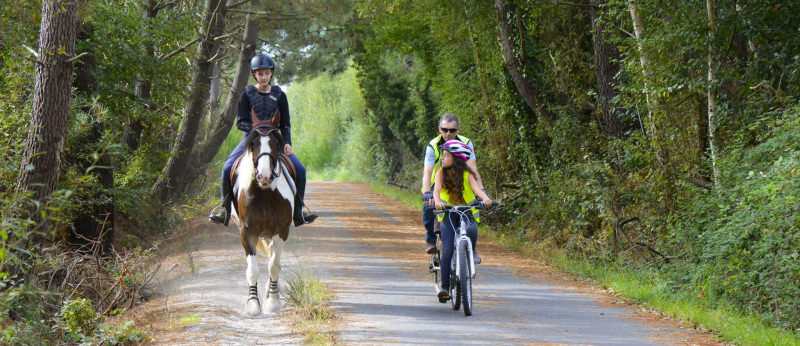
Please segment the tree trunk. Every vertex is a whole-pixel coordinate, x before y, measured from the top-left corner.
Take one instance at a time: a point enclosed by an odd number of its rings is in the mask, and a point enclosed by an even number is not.
[[[644,26],[639,12],[638,1],[636,0],[629,0],[629,8],[634,28],[635,40],[636,38],[639,53],[640,63],[644,77],[644,87],[645,97],[648,109],[648,119],[650,126],[651,136],[655,136],[656,132],[656,128],[653,118],[652,105],[649,92],[648,84],[650,75],[649,58],[642,38],[644,31]]]
[[[714,74],[714,64],[713,53],[714,35],[716,30],[717,14],[716,3],[712,0],[707,0],[707,11],[709,22],[708,45],[708,74],[707,79],[708,85],[707,89],[708,125],[708,137],[713,173],[714,186],[719,188],[719,171],[717,165],[717,155],[715,146],[716,112],[716,99],[714,89],[716,82]]]
[[[610,101],[617,93],[614,89],[614,78],[620,68],[618,64],[611,61],[618,56],[616,51],[607,41],[603,35],[603,25],[599,20],[599,12],[608,0],[592,0],[592,5],[590,9],[591,20],[593,28],[593,36],[594,58],[597,76],[598,96],[598,100],[601,106],[602,118],[605,125],[605,131],[608,136],[618,138],[622,138],[623,128],[618,116],[611,108]]]
[[[638,47],[640,62],[644,78],[644,90],[647,107],[649,127],[652,140],[657,161],[663,169],[664,163],[658,141],[658,135],[655,116],[653,115],[654,103],[651,99],[650,92],[648,85],[651,74],[651,70],[649,64],[649,55],[644,46],[643,38],[644,32],[644,25],[640,15],[638,4],[638,0],[629,0],[628,4],[634,28],[634,32]]]
[[[495,0],[497,17],[499,30],[498,36],[503,52],[504,61],[518,92],[530,109],[551,122],[556,121],[556,115],[547,110],[541,104],[539,90],[529,81],[523,75],[523,67],[516,58],[510,36],[512,31],[507,16],[506,0]]]
[[[225,103],[214,124],[207,135],[207,139],[201,143],[193,150],[192,155],[183,185],[180,190],[185,190],[186,186],[204,173],[230,131],[238,109],[238,97],[245,87],[251,75],[249,61],[255,53],[255,49],[259,27],[257,20],[251,18],[251,15],[247,15],[241,48],[237,66],[237,71],[226,97]]]
[[[467,25],[468,31],[472,45],[473,57],[481,87],[481,92],[483,100],[483,108],[484,108],[489,104],[488,88],[483,71],[477,43],[476,33],[470,20],[469,11],[469,6],[465,1],[461,3],[464,5],[465,24]],[[484,109],[481,111],[487,113]],[[487,116],[491,116],[489,113]]]
[[[698,149],[697,157],[701,167],[705,161],[709,149],[708,146],[708,128],[707,105],[707,98],[700,94],[698,94],[697,101],[697,125],[698,129],[697,133]],[[705,172],[703,172],[704,176]]]
[[[174,198],[180,186],[184,183],[183,177],[187,170],[188,164],[196,137],[199,123],[208,100],[210,87],[210,80],[213,64],[210,60],[218,51],[221,42],[213,39],[222,35],[225,28],[224,16],[225,12],[224,0],[206,0],[206,5],[203,24],[203,28],[208,28],[204,35],[193,63],[195,69],[189,93],[189,103],[184,113],[177,138],[173,143],[170,157],[164,166],[161,177],[157,180],[152,189],[151,193],[165,203],[170,203]]]
[[[18,177],[18,189],[24,192],[33,191],[32,200],[42,202],[37,206],[30,207],[30,216],[38,223],[44,221],[38,208],[45,208],[46,200],[57,187],[68,124],[73,67],[72,61],[68,61],[74,54],[76,34],[75,22],[76,14],[76,2],[64,0],[43,0],[38,56],[35,71],[35,82],[30,125],[22,157],[20,173]],[[44,240],[43,235],[35,234],[33,240],[34,245],[41,245]]]
[[[206,125],[202,132],[203,132],[202,141],[207,141],[209,135],[212,127],[216,122],[216,115],[220,108],[221,94],[221,86],[222,78],[221,73],[222,69],[219,61],[214,61],[212,68],[212,75],[210,83],[209,105],[206,114],[206,118],[204,122]]]
[[[121,142],[127,145],[131,152],[137,151],[141,136],[144,126],[139,118],[131,118],[129,126],[125,127]],[[148,76],[141,76],[134,88],[134,94],[141,102],[150,107],[151,103],[151,95],[152,83]],[[149,0],[143,14],[144,23],[147,23],[158,15],[160,8],[155,0]],[[152,41],[145,41],[142,48],[143,55],[151,58],[155,55]]]

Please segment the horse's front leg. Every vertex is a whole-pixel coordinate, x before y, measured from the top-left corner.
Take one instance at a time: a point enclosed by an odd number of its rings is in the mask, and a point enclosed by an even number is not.
[[[280,257],[284,242],[280,237],[280,236],[275,235],[269,243],[269,271],[270,281],[264,308],[266,312],[273,313],[278,313],[281,311],[280,296],[278,286],[278,277],[281,270]],[[266,240],[263,240],[266,244]]]
[[[259,271],[257,260],[257,248],[258,236],[247,236],[246,232],[242,232],[242,242],[245,249],[247,266],[246,271],[246,276],[249,286],[249,295],[246,304],[246,313],[250,316],[257,316],[261,314],[260,302],[258,297],[257,286]]]

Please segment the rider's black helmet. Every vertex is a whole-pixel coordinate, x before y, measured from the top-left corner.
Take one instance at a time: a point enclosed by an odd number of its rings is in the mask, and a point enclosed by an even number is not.
[[[273,69],[275,68],[275,64],[272,58],[268,55],[264,53],[258,53],[251,58],[250,64],[251,72],[259,69],[263,69],[268,68]]]

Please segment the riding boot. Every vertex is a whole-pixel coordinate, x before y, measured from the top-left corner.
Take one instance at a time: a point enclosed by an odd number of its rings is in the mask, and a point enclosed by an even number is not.
[[[313,214],[302,211],[305,206],[302,199],[299,195],[295,195],[295,205],[293,217],[294,222],[294,226],[297,227],[306,224],[312,223],[318,216],[317,214]]]
[[[223,224],[224,226],[228,226],[231,214],[232,189],[231,186],[230,179],[222,179],[221,189],[222,201],[220,205],[213,209],[209,216],[209,220],[216,223]]]

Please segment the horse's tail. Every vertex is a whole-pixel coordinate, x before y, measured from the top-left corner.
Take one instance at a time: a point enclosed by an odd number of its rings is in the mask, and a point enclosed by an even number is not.
[[[268,240],[261,238],[260,238],[258,243],[257,246],[257,252],[268,257],[272,256],[271,255],[271,250],[268,245]]]

